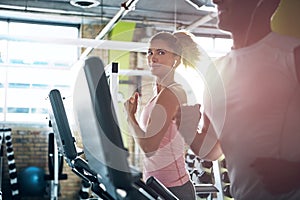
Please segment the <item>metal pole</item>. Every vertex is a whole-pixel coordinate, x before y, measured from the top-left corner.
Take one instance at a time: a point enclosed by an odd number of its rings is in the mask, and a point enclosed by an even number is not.
[[[121,4],[121,7],[117,14],[111,19],[108,23],[100,32],[96,37],[95,39],[98,40],[102,39],[115,25],[118,21],[126,15],[129,11],[134,10],[135,6],[135,4],[140,0],[129,0]],[[89,47],[81,54],[80,59],[81,60],[88,56],[90,52],[94,49],[93,47]]]

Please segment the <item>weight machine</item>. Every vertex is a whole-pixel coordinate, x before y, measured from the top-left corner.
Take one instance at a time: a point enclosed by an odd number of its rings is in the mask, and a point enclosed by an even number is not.
[[[49,187],[49,192],[50,200],[57,200],[59,195],[59,181],[61,180],[65,180],[68,178],[67,175],[62,173],[63,169],[63,155],[58,152],[54,133],[49,133],[48,138],[48,164],[49,174],[45,175],[45,180],[49,181],[50,182]],[[49,126],[52,127],[51,123],[49,123]]]
[[[98,197],[105,200],[141,200],[156,199],[174,200],[179,199],[157,180],[153,176],[144,183],[141,178],[141,172],[129,166],[127,159],[129,154],[123,143],[116,114],[104,69],[102,61],[97,57],[90,57],[85,60],[76,80],[73,99],[74,114],[81,136],[83,144],[83,155],[79,152],[68,121],[60,91],[55,89],[50,91],[49,96],[51,107],[49,110],[50,118],[56,140],[58,152],[62,154],[74,173],[84,180],[90,183],[92,192]]]

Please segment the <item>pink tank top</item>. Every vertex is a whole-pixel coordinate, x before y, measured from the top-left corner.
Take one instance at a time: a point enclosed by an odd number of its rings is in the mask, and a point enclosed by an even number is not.
[[[189,175],[185,167],[185,160],[184,156],[185,150],[185,144],[183,139],[180,134],[177,130],[177,125],[174,119],[170,125],[162,140],[158,149],[155,154],[149,157],[144,156],[143,163],[143,177],[145,181],[151,176],[155,177],[167,187],[171,187],[183,185],[185,183],[189,180]],[[153,100],[148,102],[148,103],[144,108],[141,114],[140,121],[140,125],[145,132],[149,117],[154,106],[156,101],[155,97]]]

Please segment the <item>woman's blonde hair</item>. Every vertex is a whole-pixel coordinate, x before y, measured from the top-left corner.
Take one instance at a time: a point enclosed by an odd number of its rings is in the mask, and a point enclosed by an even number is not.
[[[194,35],[188,32],[188,31],[181,30],[173,33],[165,32],[159,32],[154,35],[150,40],[150,44],[153,40],[161,40],[165,41],[170,48],[175,52],[172,53],[174,53],[181,57],[182,64],[186,67],[188,66],[192,67],[196,67],[198,60],[199,62],[200,56],[200,52],[197,43],[195,42]]]

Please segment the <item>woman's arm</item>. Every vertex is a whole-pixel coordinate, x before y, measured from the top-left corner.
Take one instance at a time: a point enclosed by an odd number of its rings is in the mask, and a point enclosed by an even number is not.
[[[222,154],[221,147],[219,142],[215,133],[210,125],[210,122],[208,118],[204,113],[203,118],[203,125],[202,129],[198,131],[197,129],[201,116],[200,107],[199,103],[195,105],[183,106],[179,108],[176,117],[179,131],[183,137],[187,145],[189,145],[191,150],[202,159],[211,160],[215,160],[219,158]]]
[[[193,141],[190,146],[191,150],[202,159],[209,160],[214,161],[212,160],[217,160],[223,153],[222,154],[221,146],[217,137],[216,134],[213,129],[210,125],[210,122],[205,113],[203,116],[203,122],[204,120],[203,126],[199,134],[199,132],[198,131]]]
[[[128,121],[133,130],[135,140],[143,151],[150,156],[153,153],[157,150],[161,141],[163,137],[170,125],[170,124],[176,113],[176,109],[179,105],[179,101],[174,93],[169,89],[165,89],[160,92],[158,96],[154,99],[155,103],[154,107],[150,115],[146,129],[146,133],[141,129],[136,119],[135,115],[137,104],[137,96],[135,95],[128,100],[125,104],[126,109],[128,114]]]

